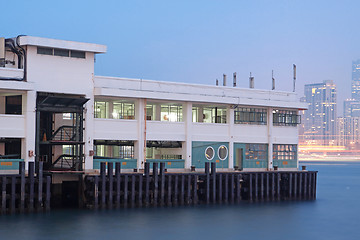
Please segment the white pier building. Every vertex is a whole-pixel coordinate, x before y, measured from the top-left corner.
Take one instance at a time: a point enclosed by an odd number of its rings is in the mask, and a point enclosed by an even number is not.
[[[203,168],[206,161],[217,162],[217,168],[245,170],[294,170],[298,168],[297,150],[298,138],[299,110],[306,109],[306,105],[298,101],[297,94],[290,92],[221,86],[216,86],[99,76],[94,76],[94,55],[106,52],[106,46],[102,45],[27,36],[21,36],[9,39],[0,38],[0,170],[18,169],[18,161],[43,161],[45,169],[50,170],[84,171],[88,172],[99,168],[100,161],[113,162],[122,162],[122,169],[142,169],[145,161],[152,162],[164,162],[168,171],[180,171]]]

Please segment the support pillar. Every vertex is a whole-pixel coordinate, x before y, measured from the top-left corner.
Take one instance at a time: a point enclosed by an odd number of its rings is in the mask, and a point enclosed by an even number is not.
[[[146,152],[145,154],[146,149],[145,144],[144,144],[146,140],[146,99],[138,99],[136,103],[135,110],[136,108],[136,117],[138,124],[138,141],[135,141],[134,146],[134,151],[135,157],[137,160],[137,168],[140,169],[144,169],[144,161],[146,157]]]
[[[190,169],[191,168],[192,158],[192,103],[190,102],[186,102],[183,107],[183,114],[185,125],[185,129],[186,133],[185,134],[186,138],[185,143],[183,147],[185,151],[184,160],[185,158],[185,167],[186,169]]]
[[[24,94],[22,99],[23,109],[23,114],[25,117],[25,138],[21,140],[22,148],[22,158],[23,158],[25,162],[25,167],[27,171],[28,169],[28,162],[34,162],[35,160],[35,156],[36,148],[35,150],[36,128],[36,110],[35,112],[36,106],[36,91],[28,91],[25,95]]]
[[[267,113],[267,124],[268,142],[268,168],[269,170],[273,169],[273,138],[272,134],[273,124],[273,108],[269,107]]]
[[[234,135],[233,137],[234,129],[234,109],[235,108],[231,107],[227,109],[227,122],[229,126],[229,151],[228,158],[229,166],[228,164],[229,169],[233,169],[234,167]]]

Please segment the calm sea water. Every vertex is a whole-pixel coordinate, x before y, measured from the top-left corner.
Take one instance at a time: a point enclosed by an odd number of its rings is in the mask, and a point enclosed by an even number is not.
[[[221,240],[228,239],[327,239],[360,239],[360,163],[344,163],[340,164],[306,164],[308,169],[318,171],[317,201],[301,201],[266,203],[243,203],[239,205],[206,206],[194,207],[161,208],[147,209],[110,210],[97,212],[88,210],[61,210],[43,214],[34,214],[7,216],[0,216],[0,239],[34,239],[38,240],[47,239],[106,240],[115,239],[213,239]]]

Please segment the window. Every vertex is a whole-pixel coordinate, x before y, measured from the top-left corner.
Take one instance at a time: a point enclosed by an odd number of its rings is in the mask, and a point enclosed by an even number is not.
[[[85,60],[85,52],[81,51],[79,51],[71,50],[71,55],[69,55],[73,58],[84,58]]]
[[[214,158],[215,154],[214,148],[210,146],[208,147],[207,147],[205,151],[205,155],[206,159],[210,161],[211,160]]]
[[[113,104],[112,118],[115,119],[135,119],[135,107],[134,103],[128,102],[114,101]]]
[[[296,126],[301,123],[301,116],[297,114],[297,111],[291,110],[284,110],[274,109],[273,112],[273,124],[276,126]]]
[[[51,48],[41,47],[37,47],[37,54],[48,55],[53,55],[53,49]]]
[[[182,120],[182,105],[172,104],[161,104],[161,121],[177,122],[181,122]]]
[[[60,49],[44,47],[37,47],[37,54],[48,55],[58,56],[76,58],[81,58],[85,59],[86,58],[86,54],[84,51],[80,51],[64,49]]]
[[[297,145],[293,144],[274,144],[273,147],[273,160],[297,160]]]
[[[94,115],[95,113],[95,118],[120,119],[135,119],[135,106],[134,102],[126,100],[95,100],[95,108]]]
[[[193,122],[214,123],[227,123],[226,119],[227,109],[225,106],[218,106],[194,105],[192,109],[192,120]]]
[[[54,49],[54,55],[57,56],[69,57],[69,50],[63,49]]]
[[[240,109],[239,107],[235,109],[234,114],[234,123],[237,124],[251,124],[266,125],[267,123],[267,109],[259,108],[245,108],[241,107]]]
[[[95,118],[109,118],[108,110],[109,106],[109,103],[104,101],[95,101],[95,108],[94,115],[95,113]]]
[[[10,114],[21,115],[22,113],[22,96],[20,95],[16,95],[18,96],[7,96],[5,97],[6,101],[5,106],[5,114]]]
[[[127,159],[133,159],[134,157],[134,146],[112,146],[113,150],[113,156],[114,158]]]
[[[218,152],[218,156],[220,160],[225,160],[227,158],[228,154],[228,150],[226,146],[223,145],[219,147]]]
[[[268,152],[268,148],[267,144],[246,144],[245,147],[245,159],[248,160],[267,160]]]

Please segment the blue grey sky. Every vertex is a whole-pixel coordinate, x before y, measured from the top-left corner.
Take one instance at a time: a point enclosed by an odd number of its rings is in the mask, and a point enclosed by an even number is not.
[[[215,78],[221,79],[223,72],[229,76],[229,84],[233,72],[238,72],[239,87],[248,87],[248,78],[251,71],[255,79],[255,88],[271,89],[271,70],[274,70],[278,90],[292,91],[292,63],[297,64],[297,90],[302,96],[304,83],[321,82],[326,79],[333,79],[338,86],[339,100],[350,96],[351,73],[351,61],[360,57],[360,43],[359,18],[360,1],[304,0],[299,1],[281,0],[276,1],[194,0],[168,1],[154,0],[145,1],[131,0],[44,1],[33,0],[29,1],[3,1],[1,5],[6,9],[2,13],[3,22],[0,26],[0,36],[11,37],[21,34],[104,44],[108,46],[108,53],[98,56],[96,60],[95,73],[100,75],[207,84],[215,84]]]

